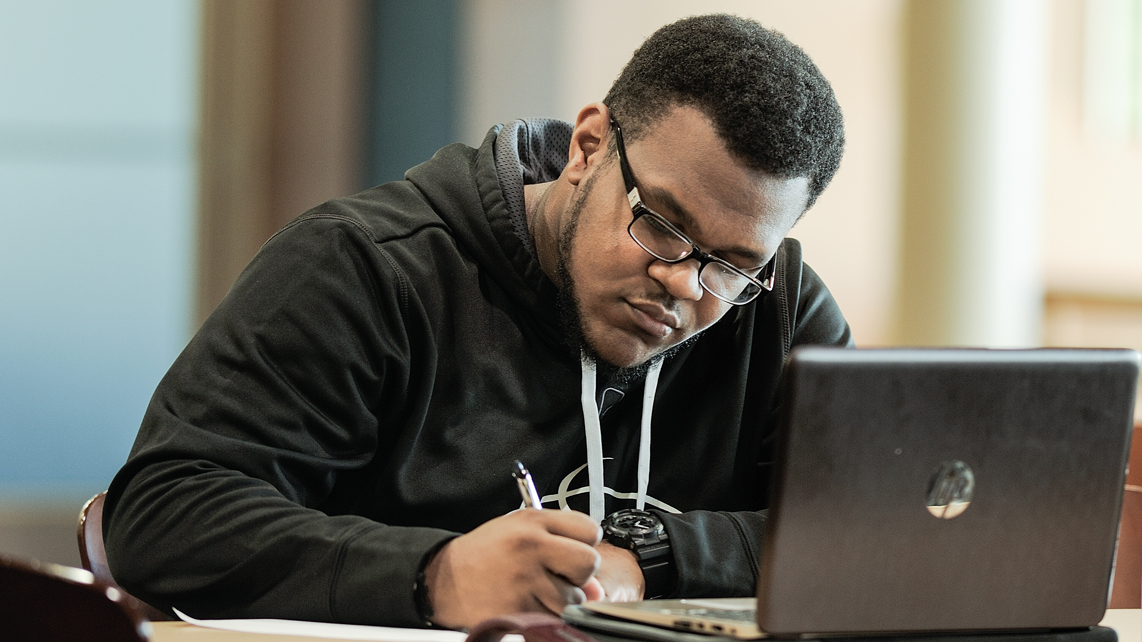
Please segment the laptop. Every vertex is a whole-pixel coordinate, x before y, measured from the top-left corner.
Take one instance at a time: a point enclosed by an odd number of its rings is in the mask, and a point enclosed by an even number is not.
[[[589,603],[564,616],[573,623],[587,619],[645,623],[683,631],[740,638],[832,636],[905,633],[1072,629],[1097,625],[1105,611],[1112,572],[1139,372],[1140,354],[1129,350],[842,349],[807,347],[794,350],[786,366],[776,462],[756,598],[656,600],[625,604]]]

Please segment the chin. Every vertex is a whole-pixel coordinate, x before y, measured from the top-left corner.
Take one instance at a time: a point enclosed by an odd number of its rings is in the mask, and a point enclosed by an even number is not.
[[[599,349],[588,342],[585,351],[594,361],[617,368],[631,368],[636,367],[646,362],[656,354],[644,351],[635,352],[624,350]]]
[[[660,345],[648,344],[638,338],[623,334],[619,337],[615,337],[608,341],[599,341],[595,338],[586,338],[587,352],[596,362],[601,362],[615,368],[624,369],[642,369],[662,356],[673,352],[675,348],[674,344],[668,345]]]
[[[641,353],[637,355],[626,355],[615,357],[610,357],[598,355],[596,359],[616,368],[625,369],[634,369],[644,365],[651,361],[662,352],[655,352],[653,353]]]
[[[649,345],[640,340],[625,333],[612,331],[599,336],[600,333],[587,332],[581,337],[586,353],[597,362],[603,363],[618,368],[633,368],[645,363],[664,350],[666,348]]]
[[[589,340],[585,340],[587,354],[605,369],[613,371],[608,374],[619,379],[632,381],[644,376],[652,364],[658,361],[667,359],[696,342],[701,335],[701,331],[688,336],[676,343],[668,345],[649,345],[627,335],[610,343],[596,343]]]

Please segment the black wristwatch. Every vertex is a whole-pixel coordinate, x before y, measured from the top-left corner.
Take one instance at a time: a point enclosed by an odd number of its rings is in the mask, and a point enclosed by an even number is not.
[[[676,574],[673,555],[669,539],[662,522],[656,514],[647,511],[632,509],[624,509],[611,514],[603,520],[602,525],[605,539],[614,546],[632,551],[636,557],[643,572],[645,583],[644,597],[648,599],[662,597],[674,591]]]

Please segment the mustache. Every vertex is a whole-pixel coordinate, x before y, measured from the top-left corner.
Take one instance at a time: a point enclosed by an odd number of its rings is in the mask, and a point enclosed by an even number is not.
[[[675,315],[679,315],[681,311],[681,303],[677,298],[671,295],[666,291],[664,286],[660,286],[656,291],[646,291],[640,294],[630,297],[629,300],[636,301],[643,301],[659,305],[667,312]]]

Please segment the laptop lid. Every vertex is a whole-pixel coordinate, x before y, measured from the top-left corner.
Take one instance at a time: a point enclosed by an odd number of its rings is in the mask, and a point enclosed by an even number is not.
[[[1104,614],[1115,546],[1139,370],[1139,353],[1126,350],[1012,350],[914,349],[854,350],[809,347],[795,350],[786,368],[783,417],[772,498],[759,575],[757,622],[770,635],[1067,628],[1095,625]]]

